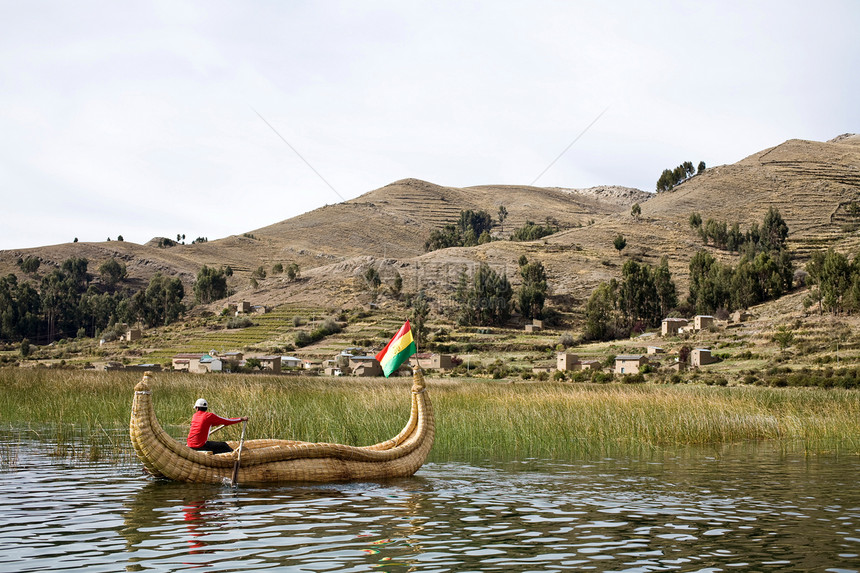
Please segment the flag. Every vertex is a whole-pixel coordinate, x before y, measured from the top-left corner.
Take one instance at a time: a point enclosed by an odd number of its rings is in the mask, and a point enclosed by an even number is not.
[[[407,320],[400,329],[383,349],[376,355],[376,359],[380,364],[386,377],[399,368],[409,357],[417,352],[417,348],[413,338],[409,321]]]

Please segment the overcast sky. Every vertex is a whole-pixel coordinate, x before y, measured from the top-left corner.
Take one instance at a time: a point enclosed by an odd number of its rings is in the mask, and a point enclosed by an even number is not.
[[[0,0],[0,250],[118,237],[141,244],[156,236],[216,239],[253,230],[364,193],[403,178],[414,177],[449,186],[505,184],[575,187],[615,184],[652,191],[661,171],[685,161],[727,164],[792,138],[824,141],[846,132],[860,132],[860,1],[623,2],[505,1],[467,2],[244,1],[86,2]]]

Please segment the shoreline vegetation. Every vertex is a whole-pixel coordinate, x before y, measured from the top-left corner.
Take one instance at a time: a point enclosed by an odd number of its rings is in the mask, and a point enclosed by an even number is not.
[[[860,394],[857,390],[809,388],[721,387],[698,385],[635,385],[558,382],[509,382],[427,378],[428,388],[436,414],[437,436],[430,460],[490,459],[502,461],[529,458],[573,460],[606,455],[630,455],[695,446],[712,446],[767,441],[787,450],[809,454],[860,454]],[[167,433],[184,441],[195,398],[205,397],[217,414],[228,416],[250,415],[246,439],[270,437],[366,445],[397,432],[408,417],[409,379],[342,379],[248,375],[200,375],[155,373],[153,389],[156,414]],[[136,461],[127,432],[134,385],[142,378],[139,373],[104,373],[31,369],[0,369],[0,433],[49,443],[53,455],[93,461],[107,459],[132,463]],[[0,451],[0,469],[14,465],[15,453],[8,442]],[[233,429],[225,428],[219,439],[236,440]]]

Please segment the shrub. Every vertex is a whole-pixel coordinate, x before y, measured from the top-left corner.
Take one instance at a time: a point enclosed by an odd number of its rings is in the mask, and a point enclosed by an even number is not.
[[[254,326],[255,323],[248,317],[235,317],[228,320],[225,326],[229,329],[245,328],[247,327]]]

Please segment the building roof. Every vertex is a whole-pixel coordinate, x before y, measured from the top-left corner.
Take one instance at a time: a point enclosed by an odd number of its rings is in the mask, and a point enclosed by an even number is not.
[[[689,322],[689,320],[688,319],[673,317],[668,317],[663,319],[663,322]]]
[[[637,360],[641,359],[645,356],[643,355],[638,354],[636,355],[617,355],[615,358],[616,361],[621,360]]]
[[[192,359],[197,360],[207,355],[203,353],[180,353],[173,356],[173,360],[182,359]]]

